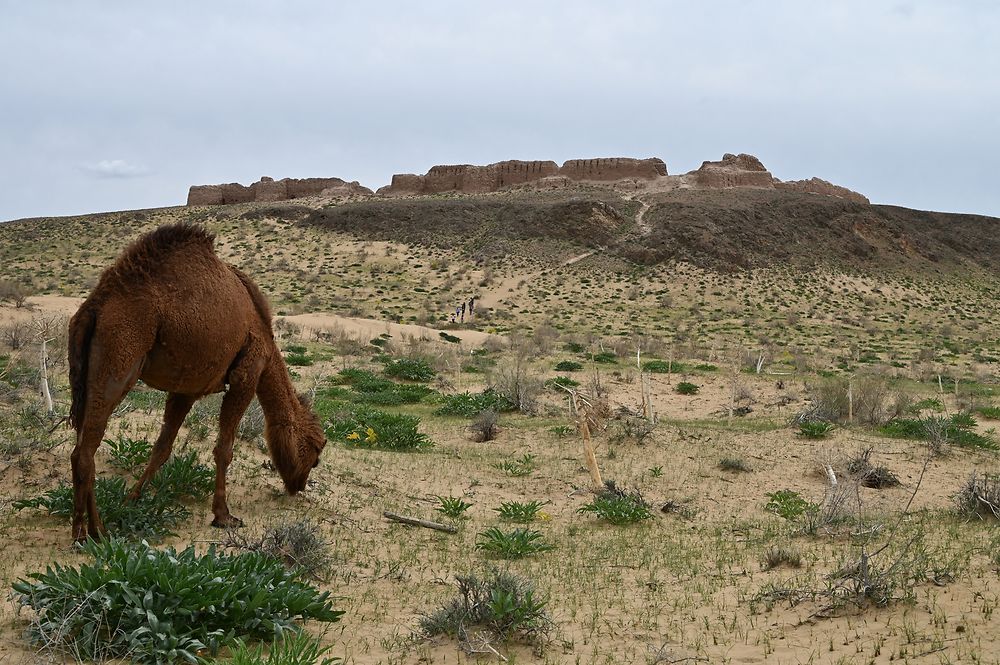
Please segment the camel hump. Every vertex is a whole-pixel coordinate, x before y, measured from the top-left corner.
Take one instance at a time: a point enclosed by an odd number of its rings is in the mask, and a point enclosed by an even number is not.
[[[236,276],[242,283],[251,298],[260,318],[266,329],[273,339],[272,317],[269,305],[266,297],[257,285],[244,273],[233,265],[225,264]]]
[[[214,255],[214,235],[200,226],[187,223],[179,223],[168,225],[164,225],[142,236],[127,247],[109,271],[126,283],[148,276],[171,255],[179,251],[189,252],[193,249],[204,251]]]

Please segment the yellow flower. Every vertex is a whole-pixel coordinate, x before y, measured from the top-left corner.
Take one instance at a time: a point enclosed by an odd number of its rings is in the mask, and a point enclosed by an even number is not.
[[[541,510],[538,514],[538,518],[543,521],[548,521],[552,519],[551,515]]]
[[[366,431],[367,435],[365,441],[371,443],[377,441],[377,436],[373,428],[369,427]]]
[[[360,435],[356,432],[353,432],[345,437],[349,440],[355,441],[360,439]]]

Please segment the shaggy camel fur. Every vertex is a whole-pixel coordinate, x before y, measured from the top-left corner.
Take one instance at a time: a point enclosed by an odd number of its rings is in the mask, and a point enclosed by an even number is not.
[[[241,521],[230,513],[226,498],[226,475],[239,422],[256,392],[266,419],[265,435],[272,459],[289,495],[303,490],[310,470],[316,466],[327,439],[305,399],[295,394],[282,356],[274,341],[269,308],[264,295],[244,273],[218,259],[213,248],[214,236],[197,226],[180,224],[161,227],[135,241],[101,276],[99,283],[69,322],[69,370],[72,393],[70,424],[78,431],[72,461],[74,495],[73,538],[78,541],[105,535],[94,493],[95,474],[94,457],[114,408],[140,378],[148,385],[168,393],[162,427],[147,465],[129,498],[138,498],[143,486],[168,459],[179,428],[197,398],[224,391],[217,444],[214,450],[216,477],[213,505],[214,527],[241,526]]]

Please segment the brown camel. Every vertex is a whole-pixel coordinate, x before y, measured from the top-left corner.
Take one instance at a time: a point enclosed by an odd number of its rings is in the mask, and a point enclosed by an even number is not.
[[[214,236],[197,226],[181,224],[161,227],[135,241],[101,276],[98,284],[69,322],[69,369],[72,397],[69,421],[78,433],[72,459],[74,495],[73,538],[78,541],[105,535],[94,493],[95,471],[94,458],[113,410],[140,378],[148,385],[168,393],[163,423],[146,468],[128,497],[137,499],[144,485],[170,456],[172,444],[183,421],[196,400],[211,393],[223,392],[218,443],[213,451],[216,464],[213,527],[235,527],[243,523],[229,512],[226,497],[226,471],[231,461],[236,428],[256,392],[266,420],[265,435],[273,462],[291,496],[304,489],[310,470],[317,465],[326,440],[321,426],[304,398],[295,394],[282,356],[274,341],[269,306],[259,288],[241,271],[217,259],[213,246]]]

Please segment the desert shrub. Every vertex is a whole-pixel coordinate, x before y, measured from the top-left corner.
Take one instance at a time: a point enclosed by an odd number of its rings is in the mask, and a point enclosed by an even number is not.
[[[611,351],[604,351],[593,354],[591,358],[593,362],[604,364],[615,364],[617,361],[617,357],[615,353]]]
[[[225,547],[242,552],[260,552],[279,561],[288,568],[296,570],[301,576],[316,580],[326,579],[333,561],[331,543],[322,535],[319,525],[308,519],[283,520],[269,526],[258,533],[241,530],[228,530],[226,534]]]
[[[567,436],[572,433],[576,430],[576,428],[568,425],[557,425],[550,428],[549,427],[549,431],[555,435],[560,438]]]
[[[451,343],[461,343],[461,338],[450,334],[443,331],[439,332],[440,338],[445,341]]]
[[[498,366],[490,376],[490,388],[498,395],[514,406],[514,410],[524,414],[532,415],[538,411],[538,401],[543,389],[543,382],[537,374],[533,372],[527,362],[519,358],[513,363]]]
[[[258,441],[263,437],[265,429],[265,420],[263,410],[256,396],[251,402],[240,421],[237,432],[237,436],[240,440],[247,441]]]
[[[776,492],[766,494],[770,501],[764,506],[765,511],[775,514],[787,520],[794,520],[802,516],[808,512],[818,512],[819,506],[802,498],[799,493],[791,490],[780,490]]]
[[[493,569],[481,579],[472,575],[456,577],[458,592],[457,596],[435,611],[420,619],[420,628],[426,636],[447,635],[457,637],[463,641],[468,639],[468,631],[478,628],[488,630],[501,642],[506,642],[513,638],[521,639],[533,643],[539,643],[550,631],[553,623],[545,608],[548,602],[538,596],[531,582],[510,572]]]
[[[927,398],[920,400],[911,405],[908,411],[912,413],[918,413],[925,410],[940,412],[944,410],[944,406],[940,400],[935,398]]]
[[[483,411],[506,412],[515,410],[515,405],[506,397],[501,395],[491,388],[488,388],[481,393],[472,394],[468,392],[441,396],[441,406],[434,411],[435,415],[474,417]]]
[[[898,477],[887,467],[883,465],[873,465],[870,460],[873,448],[869,447],[860,451],[847,462],[847,469],[858,481],[862,486],[878,489],[900,485]]]
[[[675,391],[679,394],[684,395],[693,395],[699,393],[699,386],[689,382],[683,381],[678,383],[675,387]]]
[[[547,502],[536,500],[528,502],[510,501],[501,503],[500,507],[495,509],[499,516],[503,519],[516,522],[531,522],[538,518],[541,509]]]
[[[583,370],[583,365],[579,362],[567,360],[557,362],[554,368],[556,371],[567,372],[573,372]]]
[[[963,424],[956,424],[953,419],[933,416],[922,419],[908,419],[898,418],[890,421],[879,428],[878,432],[884,436],[895,438],[905,438],[929,441],[934,449],[939,451],[949,444],[963,447],[999,451],[1000,447],[994,439],[971,431]]]
[[[796,549],[784,546],[776,546],[771,548],[767,551],[762,559],[762,567],[767,570],[771,570],[783,566],[798,568],[802,566],[801,553]]]
[[[307,349],[303,346],[293,345],[286,348],[286,353],[285,360],[288,365],[295,366],[311,366],[314,362],[313,358],[307,353]]]
[[[582,343],[572,342],[567,342],[563,345],[563,349],[571,353],[583,353],[586,347]]]
[[[240,641],[232,651],[232,657],[227,662],[231,665],[337,665],[343,662],[341,658],[327,656],[333,645],[322,647],[318,641],[303,631],[291,634],[285,633],[273,644],[265,655],[262,643],[253,648]]]
[[[614,481],[606,480],[605,488],[594,497],[591,502],[578,509],[577,513],[589,513],[614,525],[622,525],[635,523],[646,520],[652,517],[649,505],[638,490],[628,490],[616,487]]]
[[[673,371],[677,371],[677,365],[668,361],[660,360],[649,360],[642,363],[642,371],[654,373],[667,373]]]
[[[574,388],[579,386],[581,383],[569,377],[563,376],[556,376],[546,381],[544,385],[558,390],[560,388]]]
[[[973,472],[964,485],[955,496],[955,500],[960,513],[967,517],[1000,519],[1000,474],[981,474]]]
[[[214,491],[214,470],[198,462],[194,450],[184,454],[175,455],[162,466],[138,499],[128,502],[127,497],[130,486],[124,477],[97,478],[95,484],[95,497],[103,522],[111,534],[127,538],[161,538],[191,515],[183,501],[204,499]],[[45,508],[50,515],[71,518],[73,511],[73,491],[71,485],[62,485],[36,497],[14,501],[13,506],[16,510]]]
[[[417,403],[434,394],[434,390],[426,386],[417,384],[402,384],[379,376],[369,371],[353,368],[348,368],[340,372],[335,380],[338,385],[349,385],[353,391],[349,392],[334,388],[326,389],[322,394],[326,397],[337,399],[346,399],[358,403],[388,406]]]
[[[411,381],[426,382],[433,380],[436,374],[428,362],[420,358],[401,358],[390,361],[386,365],[384,371],[387,376]]]
[[[499,433],[498,416],[496,412],[491,410],[485,410],[477,416],[470,426],[475,441],[480,442],[486,442],[494,440]]]
[[[389,413],[363,405],[329,405],[321,401],[316,407],[322,418],[326,415],[326,436],[331,440],[344,442],[347,446],[388,450],[418,450],[430,447],[434,444],[426,435],[418,430],[420,421],[418,417],[410,415]]]
[[[554,546],[545,542],[541,533],[535,530],[524,528],[516,528],[511,531],[504,531],[497,527],[492,527],[477,535],[475,548],[495,557],[508,560],[519,559],[530,555],[552,550]]]
[[[799,423],[799,430],[798,435],[809,439],[820,439],[824,438],[833,432],[836,428],[832,423],[824,421],[812,420]]]
[[[460,497],[446,497],[438,496],[439,506],[434,510],[450,518],[457,519],[466,517],[465,513],[473,504],[466,502]]]
[[[727,457],[720,459],[718,465],[720,469],[726,471],[740,473],[745,473],[753,471],[743,458],[735,458]]]
[[[296,620],[338,621],[343,613],[333,609],[329,593],[316,590],[272,558],[261,553],[248,553],[232,556],[217,553],[213,545],[206,554],[198,555],[192,546],[179,552],[172,548],[157,550],[144,543],[130,544],[114,539],[101,542],[89,541],[82,548],[94,562],[76,567],[52,566],[12,585],[20,603],[37,612],[27,634],[33,643],[52,648],[82,660],[127,659],[138,663],[199,662],[200,651],[216,655],[220,648],[235,644],[236,635],[249,639],[270,640],[286,631],[298,631]]]
[[[849,379],[844,377],[833,377],[827,378],[810,387],[810,391],[813,403],[809,417],[803,420],[824,420],[832,422],[846,422],[851,411],[850,407],[849,390],[853,397],[853,414],[855,422],[871,426],[881,426],[893,415],[890,400],[893,396],[886,378],[877,374],[866,374],[855,378],[852,385]]]

